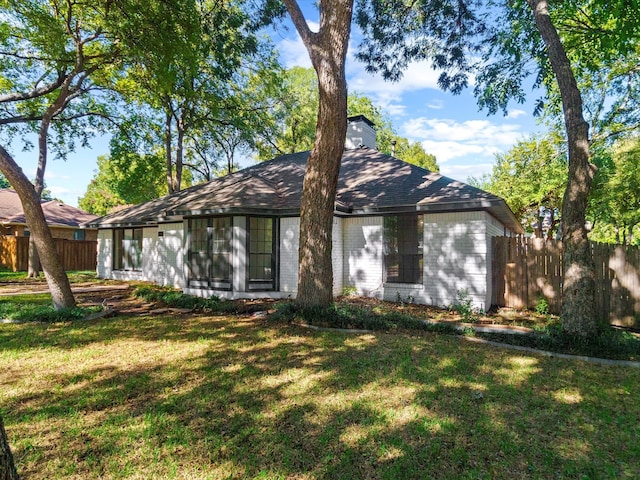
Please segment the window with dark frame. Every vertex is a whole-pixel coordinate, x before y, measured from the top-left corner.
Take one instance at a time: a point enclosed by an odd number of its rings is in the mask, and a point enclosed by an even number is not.
[[[114,230],[114,270],[142,270],[142,254],[143,232],[143,228],[130,228],[128,229],[118,229]]]
[[[423,216],[415,214],[404,214],[393,216],[386,216],[383,221],[384,231],[384,249],[385,283],[402,283],[419,284],[423,283]]]
[[[250,290],[268,290],[275,289],[276,273],[276,242],[274,242],[276,223],[275,219],[268,217],[250,217],[248,220],[249,239],[248,284]]]
[[[86,231],[81,229],[76,229],[75,231],[74,229],[73,239],[78,241],[82,241],[86,239]]]
[[[222,289],[231,289],[232,265],[231,261],[232,249],[232,217],[222,217],[193,218],[188,220],[188,230],[189,246],[188,250],[189,266],[189,285],[197,287],[210,287]]]

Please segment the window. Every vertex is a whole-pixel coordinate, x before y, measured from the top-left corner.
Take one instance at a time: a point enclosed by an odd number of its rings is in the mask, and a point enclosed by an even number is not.
[[[85,240],[86,236],[84,235],[86,234],[85,230],[79,229],[75,229],[74,232],[73,239],[76,240]]]
[[[391,283],[406,283],[421,284],[423,275],[423,217],[419,215],[407,214],[395,216],[384,217],[384,248],[385,270],[385,281]]]
[[[222,289],[231,289],[232,267],[231,259],[232,249],[231,241],[232,235],[232,217],[209,217],[207,218],[196,218],[188,220],[189,248],[188,252],[190,277],[189,276],[189,286],[211,287]]]
[[[248,286],[248,290],[272,290],[276,288],[276,244],[273,240],[276,235],[276,227],[277,223],[273,218],[259,217],[249,217],[248,222],[249,231]]]
[[[133,228],[131,229],[118,229],[114,230],[114,269],[119,270],[141,270],[142,266],[142,250],[143,228]]]

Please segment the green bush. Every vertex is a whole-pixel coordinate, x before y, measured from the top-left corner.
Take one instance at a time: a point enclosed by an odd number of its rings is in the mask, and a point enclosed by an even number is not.
[[[86,308],[76,307],[55,310],[52,305],[28,304],[13,302],[2,302],[0,305],[0,318],[5,319],[22,322],[44,322],[49,323],[73,321],[80,320],[95,312],[99,311],[99,307]]]
[[[164,287],[145,285],[137,287],[134,293],[135,296],[150,302],[160,302],[166,306],[176,308],[186,308],[203,311],[204,310],[223,313],[230,313],[235,311],[236,309],[232,302],[224,302],[219,297],[215,296],[208,298],[197,297],[185,294],[175,289]]]
[[[391,331],[397,329],[431,331],[450,334],[460,334],[453,326],[445,324],[432,324],[403,313],[393,311],[378,313],[366,308],[340,303],[335,303],[325,308],[316,307],[308,308],[300,308],[292,301],[276,304],[276,313],[270,317],[274,320],[301,321],[311,325],[328,328],[351,329],[360,329],[378,331]]]

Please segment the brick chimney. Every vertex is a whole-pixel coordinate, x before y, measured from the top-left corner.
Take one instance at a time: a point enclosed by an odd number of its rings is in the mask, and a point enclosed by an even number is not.
[[[376,133],[374,128],[375,124],[363,115],[358,115],[356,116],[352,116],[347,119],[348,124],[345,145],[345,149],[353,149],[365,147],[376,149]]]

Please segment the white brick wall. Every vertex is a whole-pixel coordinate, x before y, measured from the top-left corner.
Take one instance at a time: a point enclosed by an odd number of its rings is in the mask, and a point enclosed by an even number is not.
[[[281,218],[280,223],[280,291],[289,294],[293,297],[297,294],[299,236],[300,221],[299,217],[291,217],[287,218]]]
[[[332,244],[332,258],[333,280],[333,295],[338,296],[342,294],[343,284],[343,219],[335,216],[333,219]]]
[[[112,230],[99,230],[97,239],[98,243],[97,250],[97,262],[96,273],[98,278],[111,278],[113,261],[112,257],[113,247],[113,235]]]
[[[162,272],[163,284],[177,288],[184,288],[186,285],[186,272],[185,268],[186,252],[185,241],[186,243],[186,223],[181,223],[161,224],[157,230],[163,232],[162,242],[164,243],[164,251],[158,259],[163,264]],[[157,242],[160,243],[160,237]]]
[[[342,219],[343,225],[342,232],[344,257],[343,264],[343,287],[355,287],[358,294],[367,296],[382,297],[382,288],[383,268],[382,245],[383,226],[382,217],[359,217],[349,218]]]
[[[449,306],[455,303],[457,292],[465,290],[476,308],[488,309],[487,266],[487,214],[483,212],[458,212],[454,213],[445,213],[429,214],[424,216],[424,292],[426,303],[439,306]]]

